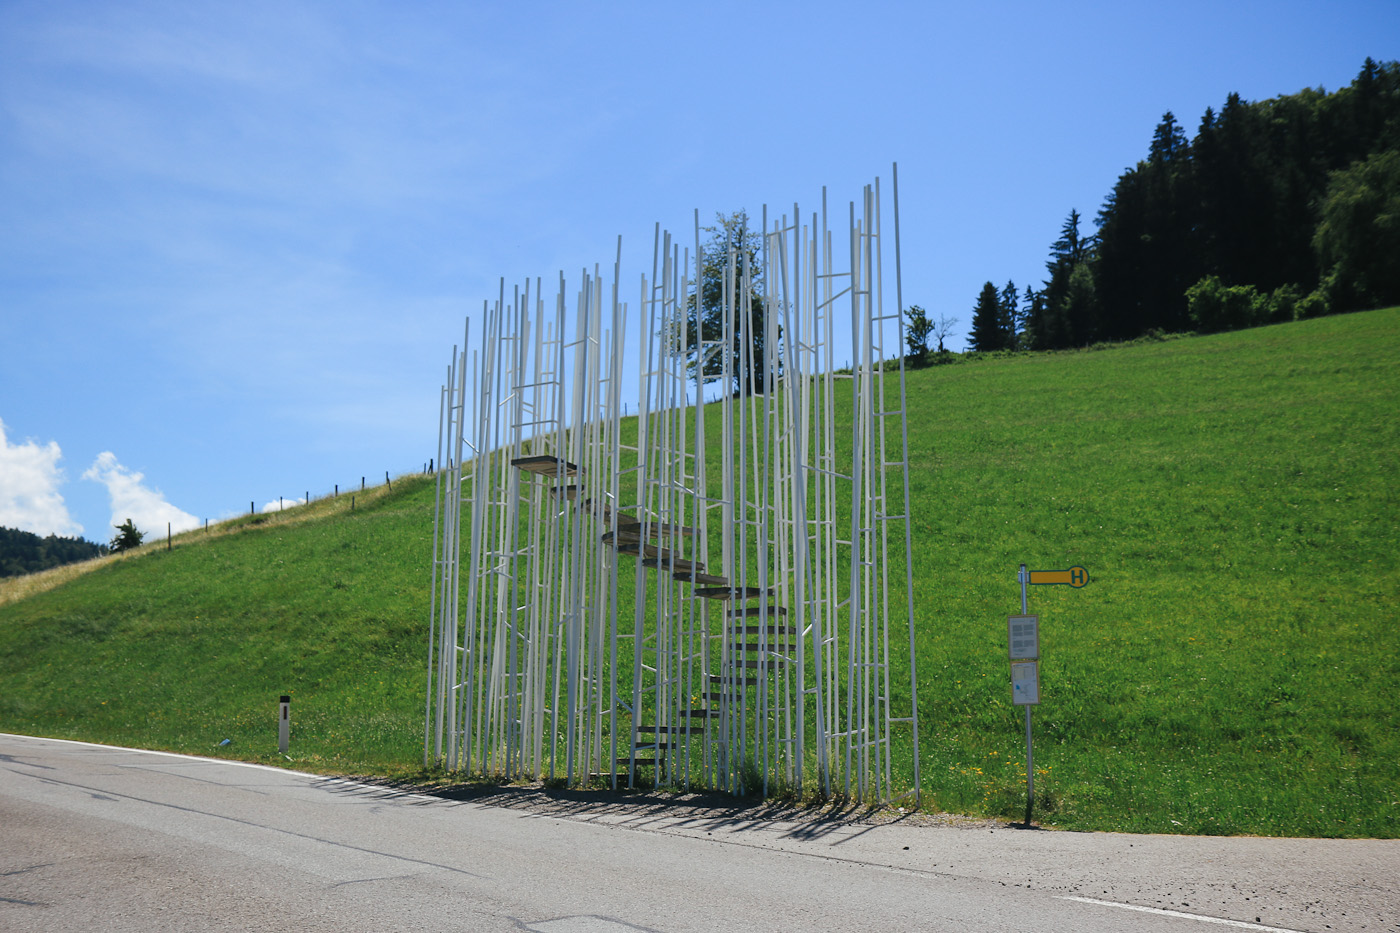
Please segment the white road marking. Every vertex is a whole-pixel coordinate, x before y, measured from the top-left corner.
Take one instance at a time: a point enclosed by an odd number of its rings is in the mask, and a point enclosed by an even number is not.
[[[229,759],[111,745],[107,744],[42,736],[33,736],[0,732],[0,738],[15,738],[36,741],[52,742],[115,751],[129,752],[155,756],[214,763],[266,771],[284,775],[289,774],[323,781],[329,776],[299,771],[288,768]]]
[[[109,750],[248,768],[309,779],[319,783],[340,785],[375,791],[387,797],[417,799],[432,802],[442,802],[444,798],[410,792],[380,785],[364,783],[341,777],[300,771],[275,765],[267,765],[237,760],[112,745],[75,740],[4,733],[0,731],[0,738],[13,738],[37,740]]]
[[[1085,903],[1187,919],[1245,929],[1264,931],[1271,933],[1306,933],[1297,930],[1195,914],[1172,910],[1076,896],[1060,895],[1058,899]]]

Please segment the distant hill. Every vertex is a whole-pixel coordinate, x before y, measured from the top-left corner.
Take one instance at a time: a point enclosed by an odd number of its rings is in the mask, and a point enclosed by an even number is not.
[[[0,577],[19,576],[90,559],[108,553],[108,547],[81,538],[50,535],[43,537],[31,532],[0,526]]]

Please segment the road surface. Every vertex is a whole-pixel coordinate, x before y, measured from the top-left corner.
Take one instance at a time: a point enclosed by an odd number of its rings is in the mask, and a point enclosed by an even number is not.
[[[1400,840],[1312,840],[1126,835],[1017,830],[986,823],[920,825],[815,819],[753,819],[751,811],[629,802],[610,796],[501,795],[492,800],[446,799],[256,765],[0,734],[0,931],[534,931],[538,933],[595,933],[715,931],[1163,931],[1201,933],[1229,930],[1400,931]]]

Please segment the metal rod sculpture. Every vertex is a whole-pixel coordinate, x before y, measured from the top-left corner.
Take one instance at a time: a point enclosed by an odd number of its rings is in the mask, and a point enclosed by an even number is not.
[[[441,398],[432,599],[425,714],[425,764],[510,779],[562,779],[570,785],[713,787],[737,793],[782,791],[885,801],[920,793],[902,314],[896,174],[893,229],[896,300],[889,308],[883,288],[884,233],[879,179],[848,206],[843,244],[826,210],[771,219],[765,206],[758,238],[739,228],[716,255],[706,255],[696,212],[693,249],[657,226],[651,275],[641,275],[636,316],[640,334],[636,416],[623,419],[623,360],[630,313],[621,291],[621,240],[608,289],[595,266],[571,292],[562,274],[551,303],[537,278],[484,305],[474,346],[470,324],[451,360]],[[836,345],[849,332],[850,369],[837,372]]]

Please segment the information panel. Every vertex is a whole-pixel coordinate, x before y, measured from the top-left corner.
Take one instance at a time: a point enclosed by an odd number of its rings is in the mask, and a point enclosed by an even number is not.
[[[1038,631],[1038,615],[1012,615],[1008,621],[1008,641],[1009,657],[1011,661],[1039,659]]]
[[[1026,706],[1037,705],[1039,701],[1038,662],[1034,661],[1011,663],[1011,672],[1013,695],[1013,704]]]

